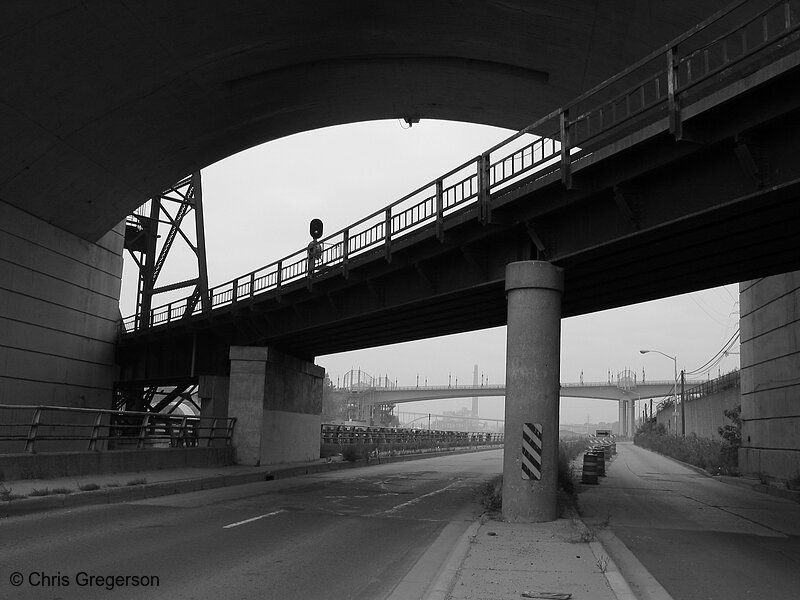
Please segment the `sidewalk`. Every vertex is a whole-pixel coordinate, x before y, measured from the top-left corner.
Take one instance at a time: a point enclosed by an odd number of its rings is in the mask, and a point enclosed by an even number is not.
[[[517,600],[521,598],[615,600],[636,600],[611,558],[590,530],[576,517],[560,519],[549,523],[512,523],[483,520],[473,525],[462,538],[425,600]]]

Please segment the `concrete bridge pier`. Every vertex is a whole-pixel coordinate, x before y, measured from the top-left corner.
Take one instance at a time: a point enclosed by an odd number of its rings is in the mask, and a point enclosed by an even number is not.
[[[555,520],[557,516],[557,475],[560,372],[560,330],[563,271],[547,262],[537,261],[523,261],[508,264],[506,268],[506,289],[508,305],[505,422],[505,442],[503,476],[503,518],[513,522],[542,522]],[[541,430],[541,442],[529,435],[532,428]]]
[[[619,404],[618,434],[622,437],[632,437],[635,431],[635,418],[634,401],[630,398],[620,398]]]
[[[233,440],[238,464],[261,465],[319,459],[319,447],[324,369],[309,362],[286,355],[268,347],[243,347],[235,346],[230,349],[231,366],[228,399],[228,416],[237,418]]]

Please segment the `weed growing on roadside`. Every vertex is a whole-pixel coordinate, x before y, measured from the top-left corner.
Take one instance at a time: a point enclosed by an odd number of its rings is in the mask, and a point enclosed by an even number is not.
[[[136,478],[138,479],[133,479],[129,481],[124,485],[128,486],[133,486],[145,484],[147,483],[147,479],[145,478]]]
[[[0,501],[9,501],[22,499],[26,496],[18,494],[14,494],[12,488],[6,488],[4,484],[0,483]]]
[[[479,495],[481,503],[487,513],[493,514],[501,512],[502,506],[502,486],[503,476],[499,475],[490,480],[485,482],[479,489]]]
[[[53,495],[62,494],[69,494],[74,491],[68,488],[62,487],[60,488],[52,488],[32,489],[30,493],[30,497],[37,497]]]
[[[576,524],[578,531],[577,537],[574,537],[569,540],[573,543],[589,543],[596,540],[596,534],[595,530],[587,526],[582,522],[578,520]]]
[[[93,483],[89,483],[85,484],[81,484],[77,486],[80,491],[90,491],[99,490],[100,488],[99,484]]]
[[[602,555],[596,559],[596,564],[598,568],[601,572],[605,574],[607,570],[609,561],[609,557],[605,555]]]
[[[738,451],[741,444],[741,406],[730,409],[725,409],[724,414],[732,423],[718,428],[721,439],[711,439],[699,437],[693,433],[682,436],[669,434],[663,425],[652,419],[644,423],[635,434],[634,443],[641,447],[646,448],[699,467],[715,474],[738,475]]]

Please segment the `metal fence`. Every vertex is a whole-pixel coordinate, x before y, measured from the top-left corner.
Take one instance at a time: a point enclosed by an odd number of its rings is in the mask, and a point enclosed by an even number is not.
[[[733,388],[740,388],[740,371],[737,370],[688,389],[684,393],[684,399],[687,401],[692,401]]]
[[[321,241],[320,251],[312,253],[306,247],[273,263],[208,290],[211,309],[232,305],[259,294],[319,275],[333,272],[345,274],[361,257],[390,256],[394,249],[412,234],[424,229],[442,239],[447,219],[470,209],[483,224],[491,221],[492,196],[518,185],[535,186],[540,182],[558,179],[571,188],[573,171],[587,156],[655,123],[668,120],[670,133],[682,138],[681,109],[748,74],[756,63],[788,53],[800,26],[800,0],[783,0],[761,9],[761,3],[744,0],[727,7],[677,39],[476,157],[372,214]],[[199,302],[190,311],[191,297],[152,309],[150,324],[163,325],[201,311]],[[123,332],[136,331],[137,319],[133,316],[123,319]]]
[[[340,445],[361,444],[365,445],[380,444],[412,445],[475,446],[502,444],[504,440],[504,433],[471,432],[377,427],[350,425],[322,424],[321,429],[321,443]]]
[[[56,449],[62,450],[67,447],[92,451],[106,449],[192,447],[221,445],[230,446],[236,418],[186,416],[173,414],[52,406],[22,405],[0,405],[0,442],[4,451],[33,453],[54,442],[58,443]]]

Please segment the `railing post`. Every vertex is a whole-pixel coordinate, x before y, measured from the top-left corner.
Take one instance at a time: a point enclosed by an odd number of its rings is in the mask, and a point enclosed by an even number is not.
[[[229,447],[232,443],[232,439],[234,427],[237,418],[228,418],[228,426],[226,434],[226,441],[225,445]]]
[[[98,413],[95,419],[88,447],[88,451],[97,451],[97,442],[99,438],[101,424],[102,422],[103,413]]]
[[[207,448],[213,445],[214,436],[217,422],[217,418],[215,416],[212,420],[210,429],[207,440]]]
[[[484,153],[478,157],[478,175],[479,193],[478,197],[479,203],[479,219],[482,224],[487,224],[490,220],[490,189],[491,185],[490,176],[490,158],[488,153]]]
[[[346,279],[348,278],[349,258],[349,228],[345,228],[343,232],[343,238],[342,245],[343,243],[342,253],[343,275]]]
[[[570,152],[571,145],[570,140],[570,128],[568,108],[564,108],[560,113],[560,131],[561,153],[561,179],[564,186],[568,189],[572,189],[571,159]]]
[[[682,137],[682,129],[680,119],[680,106],[677,87],[678,87],[678,72],[679,64],[676,60],[677,47],[671,46],[667,52],[667,72],[668,104],[669,126],[670,133],[679,141]]]
[[[139,433],[139,437],[137,445],[138,449],[144,448],[145,438],[146,440],[147,428],[149,427],[150,419],[150,415],[148,414],[143,417],[142,422]]]
[[[42,412],[42,407],[37,407],[34,413],[30,427],[24,450],[27,453],[35,453],[35,443]]]
[[[387,208],[385,212],[384,236],[385,240],[384,248],[385,250],[385,258],[387,262],[391,262],[391,208]]]
[[[233,281],[232,286],[232,303],[236,303],[238,299],[238,286],[239,286],[238,282],[238,278]]]
[[[444,239],[444,228],[443,230],[444,214],[443,181],[441,178],[436,180],[436,237],[441,243]]]
[[[251,299],[254,296],[255,292],[255,272],[251,272],[250,277],[250,295]]]
[[[188,447],[188,439],[189,437],[187,427],[187,417],[183,416],[180,426],[180,432],[178,442],[178,446],[184,447]]]

